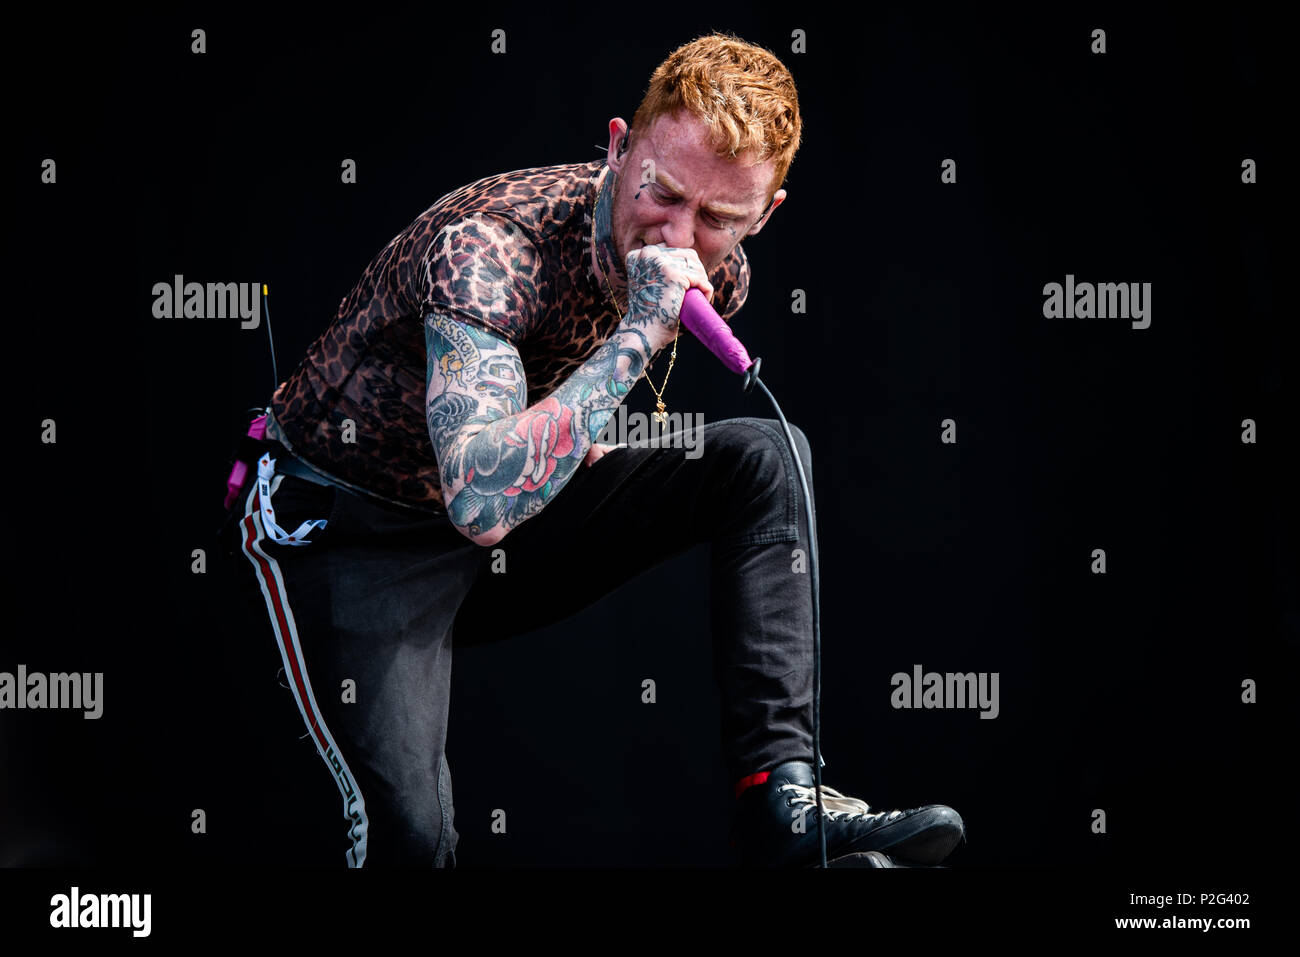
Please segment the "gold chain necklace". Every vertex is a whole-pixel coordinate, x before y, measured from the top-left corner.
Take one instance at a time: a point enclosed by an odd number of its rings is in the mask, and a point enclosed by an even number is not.
[[[657,411],[653,413],[653,418],[662,424],[667,424],[666,408],[662,395],[675,362],[677,346],[677,338],[680,333],[680,325],[674,339],[672,352],[670,356],[669,366],[662,386],[657,390],[648,375],[649,362],[643,370],[641,375],[655,394],[657,402]],[[605,282],[610,301],[619,317],[620,324],[624,318],[619,308],[608,278],[609,273],[604,267],[604,262],[600,261],[601,270],[605,276]],[[600,250],[596,243],[595,234],[597,216],[593,209],[591,239],[593,248],[597,253],[599,259]]]

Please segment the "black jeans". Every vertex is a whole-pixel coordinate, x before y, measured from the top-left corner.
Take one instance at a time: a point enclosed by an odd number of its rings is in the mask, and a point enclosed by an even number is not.
[[[807,563],[811,548],[798,476],[779,421],[741,417],[703,425],[687,449],[667,435],[654,447],[618,448],[576,473],[545,508],[491,547],[474,545],[443,517],[424,515],[292,476],[276,475],[270,491],[278,525],[290,531],[307,518],[329,518],[304,547],[267,541],[253,479],[225,532],[226,552],[238,562],[252,599],[270,625],[300,712],[342,794],[351,838],[349,865],[453,865],[457,840],[445,748],[453,644],[500,640],[566,619],[649,568],[698,544],[711,542],[712,627],[715,676],[722,699],[722,741],[731,781],[796,758],[812,762],[812,598]],[[801,429],[791,427],[811,487],[811,451]],[[355,702],[342,701],[347,680],[355,682]]]

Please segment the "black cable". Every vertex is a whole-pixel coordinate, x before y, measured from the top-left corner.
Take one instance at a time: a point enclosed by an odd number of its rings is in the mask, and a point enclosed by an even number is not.
[[[816,538],[816,525],[811,495],[802,461],[788,423],[771,393],[759,377],[761,358],[755,360],[745,375],[744,391],[748,392],[756,383],[770,402],[782,426],[792,455],[796,464],[803,496],[809,535],[809,565],[812,595],[813,648],[814,660],[813,711],[814,779],[818,818],[820,865],[826,869],[827,864],[821,772],[820,729],[820,702],[821,680],[819,582],[817,566],[818,548]]]

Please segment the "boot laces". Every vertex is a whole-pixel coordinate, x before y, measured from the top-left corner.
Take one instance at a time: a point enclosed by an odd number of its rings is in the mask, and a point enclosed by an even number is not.
[[[902,817],[904,812],[897,810],[886,812],[873,812],[868,804],[858,799],[847,796],[823,784],[821,788],[823,809],[827,818],[833,821],[841,817],[847,820],[861,819],[868,820],[883,818],[887,821]],[[793,792],[792,803],[798,805],[816,805],[815,788],[794,784],[785,784],[778,790]]]

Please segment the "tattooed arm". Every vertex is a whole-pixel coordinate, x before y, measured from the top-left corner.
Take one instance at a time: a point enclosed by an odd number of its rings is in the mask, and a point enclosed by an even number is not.
[[[611,414],[633,385],[652,354],[650,342],[641,331],[620,327],[554,392],[529,408],[522,363],[516,349],[505,339],[437,310],[426,313],[424,327],[428,351],[427,414],[429,431],[439,465],[443,495],[451,522],[476,544],[490,546],[501,540],[511,529],[539,512],[575,473]]]
[[[431,244],[424,321],[427,352],[426,415],[448,514],[453,524],[478,545],[492,545],[543,508],[574,475],[613,412],[639,378],[646,363],[674,337],[685,289],[697,285],[711,297],[713,288],[694,250],[649,246],[631,251],[626,260],[629,311],[612,335],[550,395],[529,406],[522,361],[513,343],[526,335],[536,313],[540,257],[513,224],[489,215],[476,215],[446,227]]]

